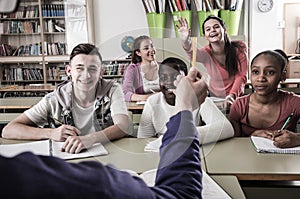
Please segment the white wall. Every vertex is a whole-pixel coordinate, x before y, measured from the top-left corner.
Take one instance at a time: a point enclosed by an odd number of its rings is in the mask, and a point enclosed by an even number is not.
[[[149,34],[148,32],[147,23],[143,6],[141,1],[133,0],[94,0],[94,13],[95,35],[95,44],[99,47],[104,59],[114,59],[121,58],[127,55],[121,48],[121,40],[125,35],[130,35],[135,37],[144,34]]]
[[[282,29],[279,25],[282,20],[282,11],[283,7],[282,0],[273,0],[274,4],[273,9],[269,12],[265,13],[258,11],[257,4],[258,0],[253,0],[249,2],[249,13],[250,11],[249,20],[249,45],[250,59],[254,56],[259,52],[266,49],[274,49],[278,48],[282,49]]]
[[[257,4],[258,0],[251,0],[249,3],[249,43],[250,59],[254,56],[259,52],[266,49],[277,49],[275,48],[283,49],[283,33],[285,25],[283,14],[284,7],[284,3],[300,3],[300,0],[273,0],[274,4],[273,8],[270,12],[266,13],[262,13],[258,11]],[[287,37],[290,35],[286,35]]]

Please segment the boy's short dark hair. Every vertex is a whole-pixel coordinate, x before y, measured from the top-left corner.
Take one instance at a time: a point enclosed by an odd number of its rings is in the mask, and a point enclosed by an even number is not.
[[[97,55],[102,63],[102,57],[98,49],[95,45],[87,43],[81,43],[74,47],[70,55],[70,62],[76,55],[80,54],[93,55]]]

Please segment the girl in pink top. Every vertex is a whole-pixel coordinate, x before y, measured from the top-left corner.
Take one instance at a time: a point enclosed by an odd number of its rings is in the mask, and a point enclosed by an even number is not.
[[[278,147],[283,148],[298,146],[300,145],[300,134],[296,132],[297,121],[300,119],[300,96],[290,92],[286,92],[282,90],[278,89],[279,82],[286,80],[286,68],[288,61],[287,57],[283,51],[279,50],[272,51],[268,50],[260,53],[254,57],[251,63],[250,74],[250,80],[255,92],[237,99],[232,105],[230,111],[230,118],[235,130],[235,136],[250,136],[250,135],[268,138],[274,140],[274,145]]]
[[[158,65],[156,61],[156,56],[155,58],[156,51],[154,47],[153,42],[150,37],[144,35],[138,37],[134,40],[132,54],[132,62],[127,68],[125,72],[123,86],[123,92],[125,97],[125,101],[129,102],[130,101],[146,101],[148,97],[152,95],[155,91],[159,91],[158,69]]]
[[[247,51],[247,47],[245,43],[241,41],[231,41],[226,32],[226,28],[225,24],[221,18],[211,15],[206,18],[202,26],[202,28],[205,38],[210,44],[202,48],[197,49],[196,57],[196,61],[203,64],[211,78],[209,88],[211,95],[217,97],[226,98],[226,105],[231,104],[235,99],[243,94],[244,90],[244,86],[247,80],[248,60]],[[190,38],[190,31],[186,19],[180,18],[179,21],[178,32],[184,49],[187,53],[190,59],[192,58],[192,46]]]

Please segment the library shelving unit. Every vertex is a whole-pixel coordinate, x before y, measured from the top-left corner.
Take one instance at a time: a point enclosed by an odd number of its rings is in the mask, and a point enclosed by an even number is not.
[[[93,42],[90,31],[92,32],[89,19],[92,20],[92,8],[91,10],[92,0],[78,0],[74,1],[68,0],[21,0],[18,8],[15,13],[1,14],[0,19],[0,79],[1,87],[12,85],[26,86],[30,84],[50,84],[54,85],[60,82],[66,78],[64,67],[69,61],[69,54],[73,47],[79,43],[86,42]]]

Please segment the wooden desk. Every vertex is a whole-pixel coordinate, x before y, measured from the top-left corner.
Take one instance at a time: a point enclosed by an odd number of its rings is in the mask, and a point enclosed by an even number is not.
[[[22,113],[0,113],[0,124],[6,124],[8,123],[20,115]]]
[[[130,113],[131,118],[134,125],[133,130],[135,135],[137,135],[138,127],[140,120],[142,112],[143,112],[144,104],[138,104],[135,102],[126,102],[127,108]]]
[[[252,143],[249,137],[245,138],[234,138],[213,144],[208,144],[203,146],[202,149],[208,175],[232,175],[237,176],[238,180],[256,180],[285,181],[300,180],[300,154],[281,154],[259,153],[256,152]]]
[[[299,88],[300,82],[300,78],[289,78],[287,79],[284,81],[279,83],[282,85],[289,84],[297,84]]]
[[[144,107],[144,104],[138,104],[135,102],[126,102],[127,108],[127,109],[131,111],[136,110],[143,112],[142,111]]]
[[[17,97],[13,98],[0,98],[0,109],[4,110],[11,109],[28,109],[30,108],[37,103],[43,98],[41,97]]]
[[[14,97],[23,96],[23,94],[26,98],[28,92],[29,92],[31,97],[34,93],[35,94],[37,95],[42,94],[43,97],[45,94],[53,91],[55,87],[51,85],[39,85],[41,86],[35,85],[31,85],[33,86],[14,86],[4,87],[0,88],[0,92],[3,98],[8,97]]]
[[[295,89],[293,90],[292,90],[294,93],[294,90],[298,93],[300,86],[300,78],[289,78],[284,81],[282,83],[281,81],[278,87],[283,89],[284,90]],[[249,81],[248,79],[247,82],[245,85],[245,89],[252,90],[253,90],[251,83],[250,79]]]

